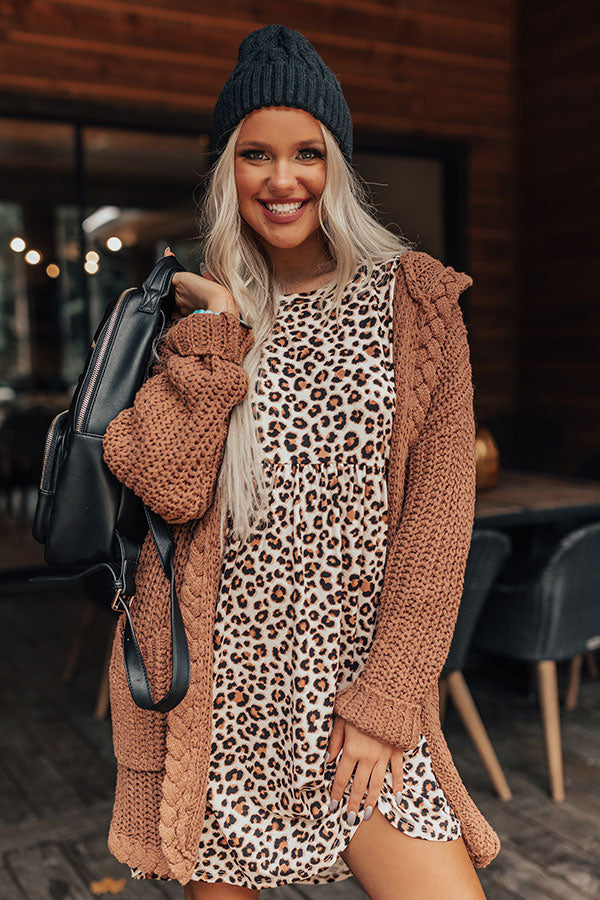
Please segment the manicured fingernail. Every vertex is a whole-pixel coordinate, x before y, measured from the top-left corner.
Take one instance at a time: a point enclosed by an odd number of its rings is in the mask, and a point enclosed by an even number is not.
[[[368,805],[365,809],[364,814],[363,821],[366,821],[371,817],[373,810],[372,806]]]
[[[349,825],[354,825],[356,818],[356,813],[353,811],[349,811],[347,815],[347,820]]]
[[[339,805],[339,801],[332,797],[330,803],[330,811],[334,813],[337,809]]]
[[[396,793],[396,797],[395,797],[397,805],[400,806],[402,798],[402,793],[403,792],[399,791]]]

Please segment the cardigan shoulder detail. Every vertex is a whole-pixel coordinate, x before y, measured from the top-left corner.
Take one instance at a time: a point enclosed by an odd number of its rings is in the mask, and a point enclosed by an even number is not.
[[[409,292],[412,298],[422,304],[427,311],[427,320],[440,316],[444,322],[452,317],[452,307],[464,290],[473,284],[473,278],[464,272],[456,272],[451,266],[447,266],[429,254],[421,251],[409,251],[401,256],[402,267],[405,273]]]
[[[415,307],[417,343],[414,348],[415,366],[409,405],[409,415],[413,426],[408,437],[409,445],[415,440],[424,422],[431,400],[431,395],[439,377],[442,360],[442,349],[449,333],[464,330],[464,323],[459,303],[461,293],[473,284],[472,277],[463,272],[457,272],[450,266],[446,266],[439,260],[424,252],[408,251],[401,258],[401,269],[405,280],[406,290]],[[469,368],[468,360],[462,362],[465,369]],[[466,344],[466,329],[462,336]],[[455,365],[462,360],[454,360]]]

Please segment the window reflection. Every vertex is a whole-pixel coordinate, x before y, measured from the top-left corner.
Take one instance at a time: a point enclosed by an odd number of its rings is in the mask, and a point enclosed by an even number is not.
[[[1,555],[0,570],[23,564],[21,544],[40,554],[28,531],[41,467],[45,431],[55,413],[68,406],[95,331],[107,304],[129,286],[140,285],[168,243],[186,267],[198,271],[202,255],[196,235],[195,208],[199,184],[205,170],[208,136],[157,133],[0,117],[0,388],[0,517],[8,515],[14,523],[21,514],[26,524],[18,547]]]
[[[85,126],[78,137],[75,126],[24,120],[0,119],[0,167],[4,188],[0,197],[0,377],[3,390],[68,388],[79,376],[90,339],[108,301],[126,287],[141,282],[168,242],[186,266],[197,267],[202,257],[195,237],[194,194],[205,168],[206,134],[195,136],[160,134]]]

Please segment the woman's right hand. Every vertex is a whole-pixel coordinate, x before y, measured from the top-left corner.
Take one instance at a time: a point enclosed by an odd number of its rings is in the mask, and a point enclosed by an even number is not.
[[[172,316],[173,320],[177,321],[198,309],[206,309],[214,313],[227,312],[234,316],[239,318],[239,309],[228,289],[217,282],[208,272],[203,276],[188,272],[176,272],[173,277],[171,291],[174,297],[176,306]],[[163,256],[174,255],[168,247]]]

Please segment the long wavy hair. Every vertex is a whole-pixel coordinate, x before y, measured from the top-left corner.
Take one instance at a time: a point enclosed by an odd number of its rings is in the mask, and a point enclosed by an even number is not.
[[[222,154],[207,173],[203,197],[198,207],[197,218],[206,267],[218,282],[226,286],[234,298],[243,319],[252,327],[255,341],[243,360],[243,366],[249,376],[249,388],[246,396],[231,412],[222,461],[215,490],[221,503],[221,553],[223,549],[227,518],[231,517],[232,538],[243,540],[269,515],[269,487],[252,407],[253,389],[260,370],[262,351],[271,333],[278,312],[279,296],[283,291],[269,258],[260,244],[253,229],[242,219],[239,210],[235,177],[235,146],[241,122],[232,132]],[[367,184],[345,160],[332,133],[319,121],[326,150],[326,181],[317,207],[324,246],[334,263],[331,279],[320,289],[323,293],[322,308],[327,315],[339,317],[346,286],[365,268],[357,283],[358,291],[368,286],[375,265],[390,260],[417,245],[394,234],[378,222]]]

